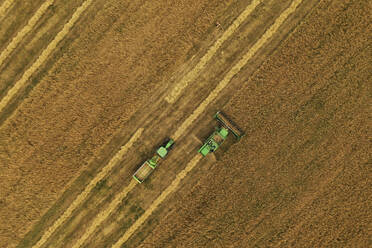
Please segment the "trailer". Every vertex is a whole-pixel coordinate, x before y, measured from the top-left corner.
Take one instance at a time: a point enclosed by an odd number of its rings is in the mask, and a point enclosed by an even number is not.
[[[152,158],[145,161],[134,174],[133,177],[137,182],[142,183],[155,169],[168,154],[174,143],[174,140],[169,138],[164,144],[157,149],[155,154],[152,157]]]
[[[244,132],[240,129],[239,129],[237,125],[228,118],[225,114],[220,111],[218,111],[214,116],[214,118],[218,120],[221,125],[217,127],[215,131],[209,136],[198,151],[200,153],[204,156],[205,156],[210,153],[216,151],[228,136],[229,132],[231,131],[236,138],[238,140],[239,140],[244,136]]]

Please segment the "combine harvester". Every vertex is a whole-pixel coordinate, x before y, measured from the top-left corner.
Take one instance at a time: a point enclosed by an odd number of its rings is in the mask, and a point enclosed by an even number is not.
[[[152,157],[151,159],[146,160],[138,170],[134,173],[133,177],[137,182],[142,183],[152,172],[167,155],[169,152],[174,143],[174,139],[168,139],[164,144],[164,145],[158,148],[156,152]]]
[[[225,114],[224,114],[220,111],[218,111],[214,116],[214,118],[218,120],[222,125],[218,127],[216,127],[216,129],[209,137],[198,151],[200,153],[204,156],[205,156],[209,153],[213,152],[219,148],[219,147],[224,141],[227,137],[230,131],[231,131],[238,141],[239,140],[244,136],[243,130],[242,132]]]

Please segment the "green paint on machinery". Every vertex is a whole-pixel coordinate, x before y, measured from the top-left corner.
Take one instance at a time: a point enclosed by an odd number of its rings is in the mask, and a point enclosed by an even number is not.
[[[218,111],[214,116],[214,118],[218,120],[221,124],[222,125],[218,127],[217,126],[215,131],[209,136],[202,146],[198,151],[200,153],[204,156],[218,149],[219,147],[224,141],[227,137],[230,131],[231,131],[238,141],[240,138],[244,136],[244,134],[225,114],[220,111]]]
[[[224,141],[226,139],[229,132],[228,129],[224,128],[225,127],[221,127],[219,128],[218,128],[212,133],[199,150],[200,153],[204,156],[206,156],[208,153],[213,152],[219,148],[219,147]]]
[[[134,173],[133,177],[137,182],[142,183],[152,172],[168,154],[174,143],[174,140],[169,138],[163,145],[159,147],[154,155],[149,159],[144,162],[138,170]]]
[[[230,132],[235,136],[238,141],[244,134],[225,114],[219,111],[213,116],[221,125],[217,126],[215,131],[211,134],[198,151],[200,153],[204,156],[208,154],[217,150],[227,138]],[[165,159],[168,154],[174,143],[173,139],[169,138],[157,149],[155,153],[150,159],[146,160],[134,174],[133,177],[137,182],[141,183],[145,181],[145,180],[161,162]]]

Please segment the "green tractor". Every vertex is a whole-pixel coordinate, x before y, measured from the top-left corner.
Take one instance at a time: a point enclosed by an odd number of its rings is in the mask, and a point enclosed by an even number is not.
[[[152,157],[152,158],[145,161],[138,170],[134,173],[133,177],[137,182],[142,183],[153,171],[159,164],[162,160],[164,160],[167,155],[172,147],[174,143],[174,140],[169,138],[163,145],[158,148],[156,152]]]
[[[232,121],[227,118],[227,116],[220,111],[218,111],[214,116],[214,118],[218,120],[221,124],[222,125],[218,127],[217,126],[215,131],[211,134],[198,151],[200,153],[204,156],[218,149],[219,147],[224,141],[227,137],[230,132],[235,136],[237,140],[241,140],[239,139],[244,136],[244,134]]]

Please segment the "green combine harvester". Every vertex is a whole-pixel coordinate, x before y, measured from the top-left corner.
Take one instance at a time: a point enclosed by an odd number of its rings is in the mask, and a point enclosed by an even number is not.
[[[137,182],[142,183],[153,171],[159,164],[162,160],[164,160],[167,155],[172,147],[174,143],[174,140],[169,138],[163,145],[158,148],[156,152],[152,157],[152,158],[145,161],[138,170],[134,173],[133,177]]]
[[[218,127],[216,127],[216,130],[211,134],[198,151],[200,153],[204,156],[218,149],[219,147],[224,141],[227,137],[230,132],[235,136],[237,140],[240,140],[244,135],[243,131],[242,131],[224,114],[220,111],[218,111],[214,116],[214,118],[218,120],[222,125]]]

